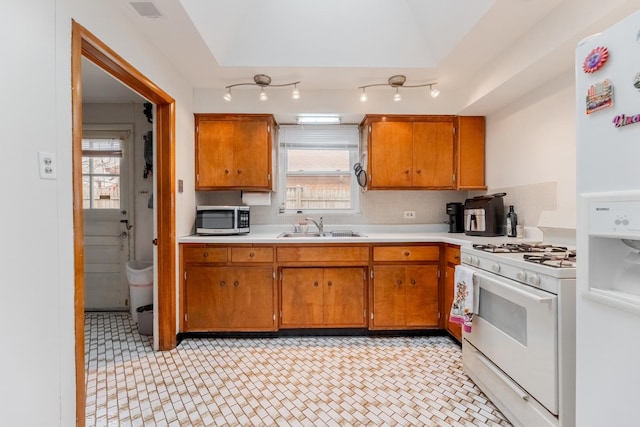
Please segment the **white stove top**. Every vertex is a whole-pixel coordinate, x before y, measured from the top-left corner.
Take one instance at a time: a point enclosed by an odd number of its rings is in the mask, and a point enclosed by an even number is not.
[[[575,281],[576,274],[575,261],[571,267],[556,267],[524,260],[524,255],[542,255],[548,253],[524,252],[511,253],[489,252],[468,246],[461,248],[461,259],[462,263],[490,273],[551,292],[557,294],[558,288],[563,280]]]

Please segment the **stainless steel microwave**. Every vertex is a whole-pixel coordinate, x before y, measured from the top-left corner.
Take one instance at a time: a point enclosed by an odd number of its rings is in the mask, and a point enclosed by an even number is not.
[[[244,234],[250,232],[250,206],[197,206],[196,219],[196,234],[201,235],[225,235]]]

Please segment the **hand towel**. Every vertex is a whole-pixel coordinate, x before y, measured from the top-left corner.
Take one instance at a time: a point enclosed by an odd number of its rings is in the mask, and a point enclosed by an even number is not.
[[[454,290],[453,303],[451,309],[449,320],[454,323],[460,324],[467,333],[471,332],[473,313],[473,270],[462,265],[455,266],[454,281]]]

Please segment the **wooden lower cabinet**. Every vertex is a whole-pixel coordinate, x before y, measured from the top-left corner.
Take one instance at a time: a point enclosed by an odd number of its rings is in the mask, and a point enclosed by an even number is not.
[[[438,326],[438,265],[391,265],[389,266],[374,266],[373,284],[371,329],[395,329],[432,328]]]
[[[187,268],[185,286],[185,321],[186,331],[231,331],[238,330],[267,331],[275,329],[275,310],[273,300],[274,293],[272,268],[266,267],[211,267],[196,266]]]
[[[303,267],[286,267],[281,270],[282,275],[281,294],[281,313],[280,328],[289,328],[366,327],[365,302],[366,298],[365,271],[364,267],[335,267],[325,268]]]
[[[449,321],[449,316],[454,297],[454,286],[455,266],[460,264],[460,251],[459,246],[453,245],[445,245],[445,262],[444,295],[444,302],[443,313],[445,317],[444,323],[447,330],[450,333],[461,342],[462,338],[461,325]]]

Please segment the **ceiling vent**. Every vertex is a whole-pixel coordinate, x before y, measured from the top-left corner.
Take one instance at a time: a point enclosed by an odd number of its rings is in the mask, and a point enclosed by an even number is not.
[[[149,1],[142,1],[138,2],[128,2],[137,12],[140,16],[148,18],[159,18],[163,16],[159,9],[153,2]]]

